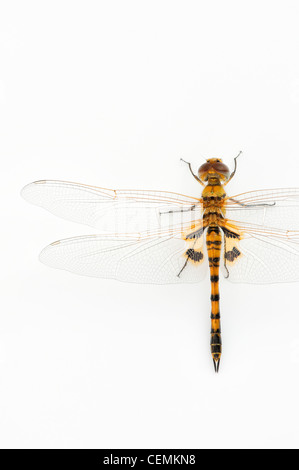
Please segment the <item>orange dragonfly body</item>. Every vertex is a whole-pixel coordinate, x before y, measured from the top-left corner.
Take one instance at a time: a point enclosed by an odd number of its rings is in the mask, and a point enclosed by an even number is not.
[[[215,371],[218,372],[222,350],[219,301],[219,275],[221,270],[225,278],[233,282],[264,283],[299,281],[299,188],[253,191],[230,197],[226,195],[224,187],[236,173],[237,156],[233,173],[220,159],[210,158],[199,168],[197,176],[193,171],[190,164],[186,162],[194,178],[204,187],[201,196],[196,198],[165,191],[123,190],[113,190],[69,182],[48,180],[31,183],[23,188],[22,194],[25,199],[63,218],[92,226],[100,230],[101,234],[71,238],[54,242],[41,252],[39,260],[50,266],[83,275],[115,279],[128,282],[160,284],[175,283],[194,283],[203,279],[209,266],[211,285],[211,350]]]

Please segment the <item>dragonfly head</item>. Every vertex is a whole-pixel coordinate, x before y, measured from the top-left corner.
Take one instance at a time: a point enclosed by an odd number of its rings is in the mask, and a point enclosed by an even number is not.
[[[203,182],[207,182],[211,178],[216,178],[224,182],[228,180],[230,176],[230,171],[228,167],[223,163],[221,159],[216,158],[212,158],[207,160],[204,164],[199,167],[198,173],[199,179]]]

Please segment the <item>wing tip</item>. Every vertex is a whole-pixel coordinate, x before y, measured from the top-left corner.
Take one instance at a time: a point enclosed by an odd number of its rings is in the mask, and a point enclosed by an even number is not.
[[[20,194],[20,196],[27,201],[30,201],[30,197],[29,196],[30,192],[30,188],[32,184],[33,183],[31,183],[26,185],[21,189]]]
[[[30,202],[31,202],[31,200],[30,195],[32,194],[32,190],[36,185],[41,184],[45,184],[46,182],[46,180],[39,180],[28,184],[23,187],[20,192],[21,197]]]
[[[50,260],[49,255],[51,254],[53,245],[57,245],[60,244],[60,241],[56,241],[44,247],[40,253],[38,258],[41,263],[51,267],[56,267],[50,262],[48,261]]]

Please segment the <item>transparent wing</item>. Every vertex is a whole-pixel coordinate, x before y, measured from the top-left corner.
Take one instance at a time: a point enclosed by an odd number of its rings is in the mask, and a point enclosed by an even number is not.
[[[95,227],[103,231],[118,233],[147,231],[176,226],[182,226],[200,218],[202,214],[202,207],[200,199],[190,197],[170,192],[165,192],[136,190],[113,190],[69,182],[48,180],[50,181],[37,181],[24,187],[21,194],[28,201],[44,208],[56,215],[65,219]]]
[[[299,230],[299,188],[287,188],[283,189],[279,189],[261,190],[249,192],[226,198],[226,216],[231,219],[241,222],[256,224],[265,227],[273,227],[288,230]]]
[[[170,234],[160,234],[154,237],[123,236],[115,235],[98,235],[84,236],[66,239],[54,243],[45,248],[40,255],[40,260],[45,264],[55,268],[67,270],[82,275],[115,279],[128,282],[161,284],[174,283],[191,283],[199,281],[206,275],[207,267],[203,255],[199,256],[203,247],[203,237],[192,241],[174,237]]]
[[[224,234],[224,247],[222,259],[222,268],[224,276],[233,282],[262,283],[290,282],[299,280],[299,231],[294,231],[271,228],[267,228],[263,225],[257,225],[241,223],[227,220],[224,227],[230,231]],[[233,237],[231,233],[237,234],[239,238]]]

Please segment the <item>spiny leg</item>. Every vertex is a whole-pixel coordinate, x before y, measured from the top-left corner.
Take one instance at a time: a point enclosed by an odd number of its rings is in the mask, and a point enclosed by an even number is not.
[[[181,274],[186,267],[188,263],[190,257],[188,256],[186,259],[186,260],[183,266],[177,275],[177,277],[180,277]]]
[[[248,207],[265,207],[274,206],[277,204],[274,202],[271,204],[246,204],[238,201],[232,198],[229,198],[227,199],[236,203],[241,206]],[[236,157],[234,159],[234,169],[229,178],[223,185],[225,185],[229,183],[234,176],[236,172],[237,168],[237,161],[238,157],[242,154],[242,151],[240,151]]]
[[[179,277],[186,267],[189,261],[190,260],[195,263],[201,263],[203,259],[203,253],[201,249],[199,249],[199,250],[195,248],[196,244],[198,241],[198,239],[195,239],[194,244],[193,242],[192,248],[188,248],[186,252],[185,251],[186,260],[183,266],[177,275],[177,277]]]
[[[193,171],[190,163],[181,158],[180,160],[187,164],[192,175],[203,187],[204,185],[204,184]]]
[[[229,182],[234,176],[236,172],[237,168],[237,161],[238,157],[242,154],[242,151],[240,151],[236,157],[234,159],[234,169],[229,178],[223,185],[225,185],[229,183]]]
[[[268,207],[275,206],[276,204],[276,202],[271,203],[267,204],[259,203],[261,204],[246,204],[239,201],[233,198],[229,198],[227,199],[243,207]]]
[[[240,235],[237,233],[223,226],[222,225],[221,229],[223,233],[223,240],[224,248],[223,257],[224,267],[226,271],[225,277],[228,278],[229,276],[229,271],[228,266],[230,266],[237,261],[241,254],[238,248],[239,246]]]
[[[180,209],[168,211],[162,212],[160,210],[159,214],[160,216],[166,214],[176,213],[180,213],[187,212],[195,210],[196,206],[195,204],[190,207],[186,209]]]
[[[229,276],[229,271],[227,267],[226,261],[226,257],[224,255],[224,265],[226,272],[225,278],[227,279]],[[226,253],[226,237],[224,237],[224,253]]]

